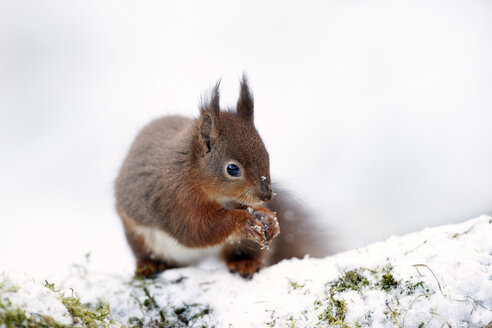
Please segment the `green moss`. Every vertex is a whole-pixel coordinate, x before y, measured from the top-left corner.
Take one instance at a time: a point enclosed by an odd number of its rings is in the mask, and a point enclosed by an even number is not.
[[[68,297],[56,289],[54,284],[46,281],[45,286],[52,291],[58,294],[58,297],[72,317],[74,324],[78,324],[82,323],[85,327],[107,327],[109,322],[110,312],[109,304],[107,303],[101,302],[92,310],[89,304],[82,304],[79,299],[73,296],[73,289],[72,292],[72,296]]]
[[[212,311],[208,306],[200,310],[201,304],[196,304],[187,305],[174,309],[173,311],[179,321],[185,325],[189,325],[189,324],[193,325],[193,322],[204,316],[209,315]]]
[[[194,320],[199,318],[205,315],[206,315],[210,314],[211,310],[208,308],[203,309],[201,312],[199,312],[197,313],[192,316],[193,321]]]
[[[429,292],[423,281],[413,281],[410,279],[405,282],[405,285],[395,278],[392,272],[393,267],[389,262],[386,266],[373,268],[365,268],[363,267],[344,272],[337,280],[331,282],[326,285],[326,300],[319,299],[314,302],[315,311],[323,306],[326,306],[321,314],[318,315],[319,322],[317,326],[322,327],[330,326],[353,327],[345,322],[345,316],[347,312],[347,305],[344,299],[340,297],[342,293],[349,291],[355,291],[359,293],[364,297],[364,292],[368,290],[379,290],[388,293],[398,290],[401,294],[406,293],[410,295],[420,290],[424,290]],[[388,311],[384,313],[395,321],[398,328],[398,317],[402,315],[398,309],[390,309],[388,304]],[[366,317],[364,322],[372,322],[370,312]],[[357,320],[354,327],[360,327],[361,323]]]
[[[148,280],[135,280],[131,282],[132,288],[139,289],[143,292],[143,295],[139,293],[132,296],[146,314],[144,318],[138,318],[136,317],[130,318],[128,323],[130,327],[160,327],[164,328],[173,327],[185,327],[197,325],[197,321],[202,317],[208,315],[213,311],[208,307],[198,303],[188,304],[183,304],[182,306],[173,308],[173,307],[164,308],[159,305],[153,293],[154,288],[160,288],[158,281]],[[179,283],[185,279],[180,279]]]
[[[389,292],[393,289],[395,289],[400,286],[399,285],[398,281],[395,279],[392,273],[393,268],[391,264],[387,264],[382,270],[382,274],[376,283],[376,287],[382,290],[382,291]]]
[[[4,281],[0,282],[0,290],[6,293],[14,293],[18,291],[19,290],[19,286],[13,284],[9,281]]]
[[[288,279],[289,285],[291,288],[295,290],[295,289],[299,289],[305,287],[305,284],[301,284],[294,280]]]
[[[391,273],[387,273],[382,276],[380,285],[381,289],[387,292],[388,292],[392,289],[398,287],[398,282],[396,281]]]
[[[331,294],[328,305],[324,311],[317,317],[321,321],[327,322],[329,324],[339,324],[344,322],[347,311],[346,303],[344,299],[335,299]]]
[[[472,230],[473,226],[471,227],[465,231],[460,233],[455,233],[451,236],[453,239],[457,239],[462,236],[469,233]]]
[[[108,323],[110,312],[109,304],[105,303],[101,303],[98,307],[94,309],[90,309],[87,305],[82,304],[78,298],[72,297],[68,297],[60,296],[61,301],[71,315],[75,323],[83,323],[85,327],[106,327]]]
[[[0,325],[4,325],[8,328],[12,327],[26,327],[27,320],[27,316],[25,312],[21,309],[12,305],[9,299],[5,298],[2,300],[0,300]]]
[[[331,283],[331,287],[330,289],[331,293],[338,292],[343,292],[349,290],[361,291],[363,287],[366,287],[370,285],[370,283],[368,279],[360,274],[357,269],[345,272],[343,276]]]
[[[347,312],[347,310],[345,300],[342,299],[342,300],[333,299],[333,304],[335,311],[335,315],[336,319],[342,321],[342,322],[345,320],[345,316]]]
[[[110,310],[109,303],[100,302],[93,308],[88,304],[82,304],[79,299],[73,296],[73,290],[72,292],[72,296],[68,297],[55,288],[55,284],[45,281],[45,287],[56,293],[59,300],[60,300],[72,317],[74,324],[81,324],[85,327],[107,327],[111,323],[110,316]]]
[[[406,295],[412,295],[416,293],[419,290],[425,291],[427,293],[430,291],[423,281],[413,282],[409,280],[405,281],[405,288],[401,290],[401,293],[406,292]]]
[[[53,292],[59,292],[59,291],[55,289],[55,284],[53,283],[49,283],[46,279],[45,282],[44,286],[49,289]]]
[[[179,315],[185,312],[187,310],[184,308],[176,308],[174,311],[175,314]]]

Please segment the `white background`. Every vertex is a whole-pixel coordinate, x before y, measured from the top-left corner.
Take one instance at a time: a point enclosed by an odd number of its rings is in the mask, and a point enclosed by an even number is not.
[[[0,1],[0,267],[50,274],[82,259],[84,254],[91,251],[94,264],[103,271],[132,270],[133,266],[113,204],[112,184],[125,153],[138,130],[152,118],[171,113],[196,116],[199,98],[217,79],[222,78],[222,105],[227,106],[235,104],[239,78],[246,70],[256,99],[255,123],[270,152],[272,175],[305,202],[326,226],[337,249],[347,249],[428,226],[464,220],[492,210],[492,2],[488,1],[275,1],[195,1],[5,1]]]

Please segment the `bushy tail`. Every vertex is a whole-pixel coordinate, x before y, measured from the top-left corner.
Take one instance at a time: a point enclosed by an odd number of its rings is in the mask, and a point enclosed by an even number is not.
[[[302,258],[307,254],[316,258],[321,258],[329,255],[333,253],[333,244],[327,230],[314,220],[313,216],[305,206],[288,192],[283,191],[278,193],[268,205],[271,210],[277,213],[280,227],[280,233],[273,246],[272,253],[269,260],[269,264],[274,264],[282,260],[295,257]]]

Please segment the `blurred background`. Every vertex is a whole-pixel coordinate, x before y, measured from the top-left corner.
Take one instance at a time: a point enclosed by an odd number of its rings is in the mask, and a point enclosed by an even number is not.
[[[256,103],[255,122],[270,152],[272,176],[311,208],[328,230],[336,250],[345,250],[430,226],[462,221],[492,211],[492,1],[415,0],[265,1],[42,1],[4,0],[0,2],[0,267],[47,275],[63,270],[72,262],[81,262],[88,251],[97,270],[112,272],[133,271],[133,262],[114,208],[113,181],[130,144],[140,128],[152,119],[165,114],[197,115],[200,96],[222,77],[222,106],[235,105],[242,71],[248,73]]]

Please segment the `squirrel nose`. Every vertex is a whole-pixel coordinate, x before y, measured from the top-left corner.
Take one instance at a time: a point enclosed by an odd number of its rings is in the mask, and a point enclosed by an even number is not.
[[[259,199],[264,202],[269,202],[272,198],[273,194],[271,190],[264,192],[263,191],[258,194]]]
[[[261,181],[260,190],[258,193],[258,195],[259,199],[265,202],[267,202],[271,200],[273,196],[273,192],[272,189],[271,184],[268,178],[266,178],[262,177]]]

